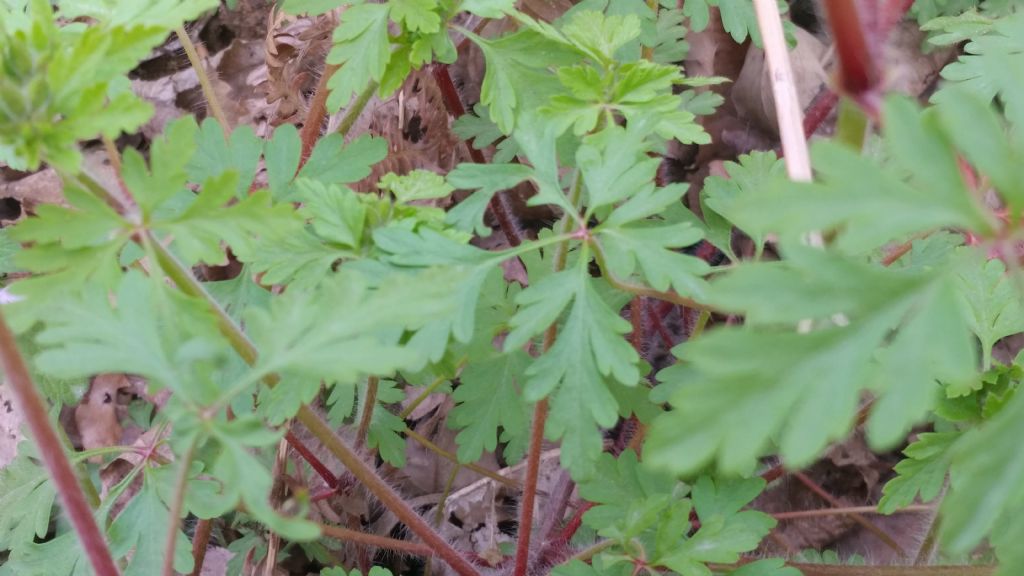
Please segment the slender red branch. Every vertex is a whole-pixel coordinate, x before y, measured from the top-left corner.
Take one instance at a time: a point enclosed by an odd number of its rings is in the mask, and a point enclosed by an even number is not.
[[[499,191],[492,198],[489,204],[489,208],[509,242],[513,246],[517,246],[524,242],[520,227],[515,219],[512,206],[505,192]],[[448,66],[443,64],[433,64],[431,70],[434,78],[441,92],[443,100],[449,114],[452,118],[457,119],[464,115],[466,111],[464,106],[448,70]],[[473,147],[468,140],[465,144],[473,163],[484,164],[488,162],[482,152]]]
[[[209,519],[200,519],[196,525],[192,543],[192,551],[194,562],[194,567],[190,576],[200,576],[205,560],[206,553],[212,532],[212,521]]]
[[[582,502],[576,512],[563,529],[558,536],[558,540],[565,543],[570,542],[582,524],[582,516],[596,504],[589,502]]]
[[[839,60],[839,84],[841,89],[855,98],[866,94],[876,89],[880,79],[879,69],[869,43],[869,34],[865,27],[855,0],[823,0],[832,32],[832,36]]]
[[[304,165],[308,159],[316,142],[319,138],[326,113],[326,103],[329,93],[327,84],[333,75],[339,70],[340,66],[331,64],[327,64],[322,72],[306,115],[300,135],[302,147],[299,165],[296,174]]]
[[[25,363],[17,347],[15,339],[0,311],[0,361],[16,402],[38,447],[40,456],[56,488],[64,509],[95,573],[100,576],[117,576],[119,572],[103,535],[93,515],[77,477],[66,455],[58,435],[51,424],[45,404],[35,387]]]
[[[533,419],[524,490],[521,498],[517,545],[515,557],[516,561],[513,576],[525,576],[529,566],[530,544],[539,470],[541,448],[548,409],[547,399],[542,399],[536,404]],[[553,326],[548,333],[555,331]]]
[[[825,85],[815,98],[806,112],[803,125],[804,129],[805,137],[810,138],[818,129],[828,116],[832,113],[839,101],[839,95]]]
[[[339,480],[311,450],[289,429],[285,435],[285,439],[294,450],[317,472],[332,491],[336,490],[339,484]]]

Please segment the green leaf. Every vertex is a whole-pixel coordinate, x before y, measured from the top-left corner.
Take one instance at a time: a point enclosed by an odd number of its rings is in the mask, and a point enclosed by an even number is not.
[[[589,56],[602,64],[614,61],[614,54],[623,46],[640,35],[641,19],[635,15],[606,15],[600,12],[587,10],[576,12],[562,28],[562,32],[568,40],[572,42]]]
[[[405,466],[406,441],[403,434],[407,427],[403,419],[389,410],[386,404],[396,404],[405,399],[405,394],[393,380],[379,380],[377,398],[373,411],[367,437],[367,446],[377,450],[382,459],[393,466],[400,468]],[[361,396],[361,403],[365,401],[365,387]],[[359,413],[362,414],[362,406]]]
[[[326,240],[348,248],[357,249],[362,246],[364,230],[366,224],[367,208],[355,192],[348,188],[331,185],[327,186],[318,181],[299,179],[297,183],[301,198],[304,202],[303,212],[312,219],[313,228],[318,236]],[[340,258],[344,253],[338,253],[336,257]]]
[[[259,159],[263,151],[264,142],[256,136],[252,128],[247,125],[239,126],[232,131],[229,139],[225,140],[223,129],[214,119],[206,118],[200,128],[196,152],[186,168],[191,182],[200,183],[231,170],[238,175],[236,194],[241,199],[249,189],[255,176]]]
[[[705,180],[701,198],[702,211],[709,230],[708,239],[733,260],[737,260],[731,248],[732,227],[735,220],[734,211],[742,208],[743,203],[777,180],[786,177],[783,163],[772,152],[754,152],[739,157],[739,162],[725,162],[724,167],[729,176],[728,179],[717,176],[711,176]],[[764,248],[764,238],[762,234],[753,233],[752,238],[759,253]]]
[[[950,449],[960,437],[959,432],[945,432],[943,433],[923,433],[903,451],[905,458],[895,466],[896,477],[886,483],[883,489],[883,495],[879,503],[879,511],[884,514],[891,514],[913,503],[919,494],[922,502],[928,503],[938,497],[944,485],[950,464]]]
[[[528,380],[524,389],[524,397],[531,402],[550,396],[551,415],[564,414],[573,416],[548,418],[546,435],[551,439],[562,439],[562,463],[578,478],[585,478],[591,473],[594,461],[601,450],[601,438],[598,427],[610,427],[617,418],[618,406],[604,379],[611,378],[630,387],[639,383],[638,354],[622,336],[631,330],[631,326],[603,301],[584,266],[553,274],[531,285],[516,298],[522,309],[511,319],[512,329],[504,344],[506,350],[518,349],[530,338],[554,323],[568,305],[569,312],[554,344],[532,364],[526,373]]]
[[[357,4],[347,9],[341,17],[341,24],[334,29],[333,38],[334,44],[327,58],[327,64],[341,65],[341,69],[330,80],[328,85],[331,90],[327,105],[331,111],[336,111],[350,100],[353,95],[361,92],[372,82],[380,82],[391,59],[391,47],[388,35],[388,27],[389,5],[375,4]]]
[[[37,538],[44,539],[48,530],[56,493],[54,486],[49,480],[46,470],[29,457],[29,445],[23,442],[18,449],[18,456],[0,470],[0,506],[3,506],[4,514],[0,515],[0,550],[15,550],[31,543]]]
[[[688,223],[668,226],[636,226],[616,228],[606,227],[599,228],[602,245],[606,250],[609,271],[619,278],[629,278],[638,265],[648,284],[656,290],[665,291],[672,289],[679,294],[704,301],[708,296],[707,284],[702,277],[710,272],[710,266],[702,259],[672,250],[692,245],[700,241],[703,235],[701,231]]]
[[[301,152],[301,142],[298,131],[293,124],[285,124],[275,129],[272,137],[265,145],[264,157],[266,166],[268,184],[275,200],[280,201],[288,197],[291,191],[290,185],[299,167]],[[327,138],[322,138],[317,144],[321,142]],[[325,152],[329,149],[325,147]]]
[[[661,562],[679,574],[711,574],[705,563],[736,563],[741,554],[755,549],[776,524],[775,520],[764,512],[749,510],[741,511],[742,507],[749,503],[763,490],[765,483],[759,478],[731,481],[714,481],[704,475],[694,484],[691,498],[701,524],[700,529],[666,557]]]
[[[671,401],[675,410],[655,420],[645,452],[651,462],[680,473],[694,473],[713,460],[724,473],[748,474],[773,437],[778,439],[780,455],[793,467],[812,461],[829,441],[843,437],[850,429],[862,388],[874,388],[879,398],[868,424],[868,436],[873,445],[887,448],[937,403],[942,390],[936,380],[956,382],[973,378],[976,359],[948,273],[911,274],[869,267],[820,250],[793,247],[783,262],[742,265],[712,286],[713,301],[725,309],[746,312],[750,326],[716,329],[674,351],[687,361],[688,370],[673,374],[681,379]],[[801,333],[766,323],[797,323],[804,319],[831,318],[842,315],[842,325]],[[902,323],[902,328],[892,337],[891,330]]]
[[[159,208],[184,188],[188,177],[186,169],[196,150],[198,128],[193,117],[185,117],[169,123],[164,133],[153,142],[150,154],[149,169],[141,154],[133,149],[126,149],[123,154],[122,175],[125,184],[131,192],[143,214],[148,217],[156,214]]]
[[[564,45],[527,28],[518,32],[491,40],[472,35],[467,36],[480,47],[485,60],[486,72],[481,89],[481,103],[486,106],[493,121],[503,133],[510,134],[517,123],[517,117],[524,111],[533,111],[546,104],[551,95],[562,92],[560,81],[545,67],[575,63],[579,56]]]
[[[153,565],[161,560],[165,554],[166,527],[169,523],[169,509],[160,498],[152,481],[146,481],[139,492],[116,518],[109,529],[112,553],[119,557],[131,552],[132,559],[123,573],[127,576],[140,576],[151,574]],[[193,567],[193,561],[189,539],[179,531],[174,552],[174,569],[180,573],[189,573]]]
[[[460,5],[460,10],[469,12],[483,18],[488,18],[499,19],[506,15],[514,13],[515,7],[515,2],[511,0],[464,0]]]
[[[444,198],[450,195],[455,189],[446,182],[444,177],[436,173],[425,170],[414,170],[402,176],[391,173],[384,175],[377,185],[382,189],[391,192],[395,197],[398,203],[408,203],[414,201]]]
[[[194,20],[207,11],[214,8],[219,4],[214,0],[155,0],[151,2],[141,3],[118,0],[63,0],[59,3],[61,16],[70,19],[87,16],[107,24],[119,26],[159,26],[168,31],[189,21]]]
[[[659,497],[668,495],[680,498],[686,495],[686,490],[680,489],[679,482],[671,477],[640,466],[636,453],[627,449],[617,458],[604,452],[596,462],[595,475],[579,484],[580,497],[596,505],[583,515],[583,522],[604,535],[609,528],[618,527],[621,533],[635,533],[627,526],[637,519],[630,516],[647,500],[654,499],[664,506],[664,501]]]
[[[865,253],[892,240],[901,240],[913,234],[945,227],[963,228],[981,234],[988,234],[992,225],[986,212],[965,185],[957,170],[956,155],[945,132],[939,127],[933,115],[918,113],[906,99],[892,98],[885,105],[885,144],[893,163],[900,169],[878,167],[876,162],[836,142],[820,143],[813,149],[813,161],[822,178],[821,184],[783,184],[765,193],[752,195],[732,210],[734,222],[746,231],[758,234],[777,232],[795,236],[813,230],[838,231],[835,246],[850,253]],[[908,182],[903,179],[904,171],[912,176]]]
[[[210,178],[203,185],[201,191],[179,215],[173,217],[152,222],[151,226],[154,231],[169,233],[173,238],[175,246],[188,264],[200,262],[215,265],[227,264],[227,256],[221,242],[227,243],[242,260],[249,259],[256,238],[261,235],[274,234],[280,235],[299,228],[301,223],[292,206],[286,203],[272,204],[269,191],[258,191],[234,203],[238,180],[236,172],[225,172],[222,176]]]
[[[1004,337],[1024,331],[1024,312],[1017,287],[1012,279],[1008,277],[1005,264],[1000,259],[983,260],[976,258],[968,260],[958,276],[960,299],[966,304],[968,325],[980,340],[983,368],[987,370],[991,365],[993,345]]]
[[[478,190],[449,211],[445,221],[460,230],[473,232],[482,237],[490,236],[491,230],[482,220],[492,197],[499,191],[512,188],[532,176],[534,170],[521,164],[483,164],[463,163],[447,174],[447,181],[454,188],[466,190],[473,189]]]
[[[373,165],[384,159],[387,154],[387,144],[384,139],[363,135],[346,144],[341,134],[330,134],[320,139],[297,177],[319,181],[325,184],[346,184],[358,182],[370,174]]]
[[[759,560],[745,565],[734,571],[729,576],[802,576],[799,569],[785,565],[785,560],[780,558]]]
[[[499,428],[502,432],[501,440],[517,446],[524,446],[529,434],[530,408],[519,393],[525,379],[524,374],[532,359],[522,350],[513,350],[504,354],[494,353],[485,358],[473,359],[461,373],[459,386],[455,388],[452,397],[456,405],[449,413],[449,424],[460,431],[455,439],[458,446],[457,455],[460,462],[477,462],[485,451],[494,452],[497,447]]]
[[[182,395],[199,400],[209,391],[187,371],[186,366],[194,361],[223,353],[225,345],[216,331],[209,311],[204,305],[168,288],[160,282],[146,278],[136,271],[126,274],[116,293],[116,308],[112,307],[106,290],[96,286],[85,290],[82,298],[64,302],[46,323],[46,328],[38,335],[38,342],[47,347],[36,356],[36,364],[46,373],[61,377],[87,376],[109,372],[118,372],[142,375],[150,379],[150,384],[168,388]]]
[[[225,509],[234,508],[240,502],[244,503],[248,513],[284,538],[301,541],[315,539],[321,534],[317,525],[299,517],[291,518],[279,515],[270,504],[268,498],[273,482],[270,472],[258,459],[253,457],[251,449],[274,445],[279,442],[280,433],[268,430],[263,422],[251,415],[244,415],[230,421],[218,421],[199,424],[209,431],[219,446],[219,454],[210,471],[222,486],[221,503]],[[185,421],[175,427],[184,428]]]
[[[421,360],[415,350],[400,345],[398,341],[403,328],[418,328],[429,322],[450,314],[453,306],[450,296],[454,284],[461,279],[455,274],[424,273],[420,276],[387,283],[372,289],[364,279],[353,273],[340,275],[311,292],[291,291],[273,301],[268,311],[252,309],[247,316],[247,325],[261,354],[253,370],[257,376],[276,372],[301,378],[323,379],[344,384],[354,384],[365,374],[386,375],[417,364]]]
[[[437,0],[392,0],[387,4],[390,8],[390,16],[393,21],[404,26],[405,30],[416,31],[428,34],[437,32],[440,28],[441,18],[435,11],[440,7]]]
[[[1024,459],[1020,452],[1018,439],[1024,431],[1024,395],[1017,394],[995,418],[979,427],[968,431],[951,449],[950,490],[945,498],[941,510],[943,518],[942,542],[948,551],[955,554],[968,553],[988,534],[997,537],[993,529],[999,524],[1002,533],[1019,533],[1020,521],[1024,499]],[[1010,574],[1021,566],[1004,565],[1000,572]]]

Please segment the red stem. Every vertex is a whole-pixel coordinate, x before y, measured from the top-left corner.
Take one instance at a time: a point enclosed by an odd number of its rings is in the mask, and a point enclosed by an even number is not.
[[[302,147],[299,165],[297,169],[297,175],[308,159],[316,142],[319,138],[323,121],[326,115],[326,103],[329,93],[327,83],[340,67],[337,65],[327,64],[322,73],[309,107],[300,135]]]
[[[815,98],[805,114],[804,121],[804,132],[806,137],[811,137],[835,108],[839,100],[839,95],[825,85]]]
[[[581,525],[582,521],[582,516],[590,509],[596,505],[590,502],[582,502],[576,512],[563,529],[558,536],[558,540],[564,543],[570,542]]]
[[[336,490],[339,484],[338,479],[314,453],[298,438],[294,434],[291,430],[288,430],[285,435],[286,440],[292,448],[297,451],[321,477],[332,491]]]
[[[16,402],[19,407],[39,450],[40,456],[58,492],[64,509],[96,574],[100,576],[117,576],[119,572],[102,533],[94,517],[58,436],[51,424],[45,404],[37,391],[22,357],[18,350],[15,338],[0,312],[0,361]]]
[[[534,413],[524,489],[520,504],[520,513],[515,567],[513,576],[525,576],[529,567],[530,543],[542,444],[545,425],[548,409],[547,399],[542,399],[536,405]]]
[[[194,568],[190,576],[200,576],[204,562],[208,545],[212,532],[212,521],[209,519],[200,519],[196,525],[192,545],[192,552],[194,560]]]
[[[519,226],[515,220],[511,203],[504,192],[499,191],[492,198],[489,204],[489,208],[512,247],[520,245],[524,240]],[[433,76],[441,92],[447,111],[452,118],[457,119],[464,115],[466,111],[446,65],[442,64],[434,64],[431,68]],[[471,145],[467,140],[465,144],[473,163],[484,164],[488,162],[482,152]]]
[[[880,77],[878,67],[868,41],[868,34],[864,26],[855,0],[823,0],[826,10],[839,60],[840,77],[839,82],[841,89],[856,99],[874,90],[878,85]]]

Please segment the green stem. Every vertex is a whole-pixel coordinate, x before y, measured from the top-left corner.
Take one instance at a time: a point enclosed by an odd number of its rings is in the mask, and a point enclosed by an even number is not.
[[[197,436],[189,445],[185,452],[179,460],[179,469],[171,502],[170,501],[168,528],[165,543],[162,576],[174,576],[174,554],[177,536],[180,529],[180,520],[192,461],[198,441]]]
[[[188,33],[183,26],[178,26],[174,31],[179,40],[198,79],[210,112],[221,126],[226,139],[230,134],[231,130],[224,112],[217,97],[209,76],[195,46]]]
[[[442,383],[447,381],[448,379],[442,376],[439,376],[432,381],[406,408],[402,410],[398,416],[404,420],[409,417],[416,408],[439,387]]]
[[[346,137],[358,118],[379,86],[376,82],[371,82],[362,92],[358,94],[357,98],[347,110],[338,127],[337,132],[344,137]]]
[[[95,573],[101,576],[117,576],[119,571],[85,496],[78,478],[50,421],[47,409],[32,380],[27,367],[17,347],[15,339],[0,311],[0,362],[14,398],[38,448],[40,457],[54,484],[68,518]]]
[[[836,141],[840,142],[859,152],[863,150],[870,124],[868,115],[863,109],[848,98],[842,98],[839,105],[836,131],[835,136]]]
[[[357,431],[355,447],[357,451],[362,449],[366,440],[372,420],[373,412],[376,405],[379,380],[376,376],[370,376],[367,381],[366,390],[363,401],[363,408],[360,422]]]

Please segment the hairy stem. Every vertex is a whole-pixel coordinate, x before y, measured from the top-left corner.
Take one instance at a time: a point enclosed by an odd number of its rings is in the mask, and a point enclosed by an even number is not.
[[[872,102],[880,82],[880,71],[869,42],[869,35],[863,23],[856,0],[823,0],[839,61],[839,88],[858,102],[876,111],[878,103]]]
[[[328,537],[343,541],[347,541],[359,544],[377,547],[422,557],[430,557],[434,555],[431,548],[424,544],[410,542],[358,531],[338,526],[321,524],[320,528],[323,534]]]
[[[905,550],[887,533],[873,523],[860,513],[852,513],[848,516],[874,535],[885,544],[902,556],[906,556]],[[815,494],[834,508],[843,508],[842,503],[807,476],[800,472],[792,472],[793,476]]]
[[[218,99],[212,83],[204,65],[188,33],[182,25],[175,29],[175,33],[185,52],[191,65],[197,76],[205,99],[210,112],[221,126],[226,138],[230,135],[231,129],[223,109]]]
[[[177,537],[180,530],[181,513],[183,506],[188,480],[191,465],[198,439],[195,439],[188,447],[179,461],[179,469],[169,510],[169,517],[167,535],[165,541],[162,576],[174,576],[174,553]]]
[[[379,86],[376,82],[371,82],[362,92],[358,94],[355,101],[348,108],[338,127],[337,132],[344,137],[346,137]]]
[[[337,489],[339,482],[338,478],[333,473],[291,430],[288,430],[285,435],[286,440],[297,453],[304,459],[332,490]]]
[[[363,408],[361,417],[357,431],[355,446],[356,451],[361,450],[365,443],[369,430],[377,400],[377,395],[379,384],[379,379],[374,376],[370,376],[367,382],[366,391],[363,401]]]
[[[200,519],[196,525],[192,543],[192,551],[194,562],[194,567],[190,576],[200,576],[205,559],[207,549],[212,532],[212,520],[208,519]]]
[[[340,69],[340,65],[327,64],[322,72],[306,115],[300,135],[302,144],[299,169],[305,164],[321,132],[321,128],[326,114],[326,104],[329,93],[327,85],[333,75]]]
[[[93,515],[74,470],[52,425],[45,405],[32,380],[27,367],[17,347],[15,338],[0,311],[0,362],[14,398],[38,448],[39,454],[56,488],[65,511],[95,573],[100,576],[117,576],[119,572],[102,533]]]

